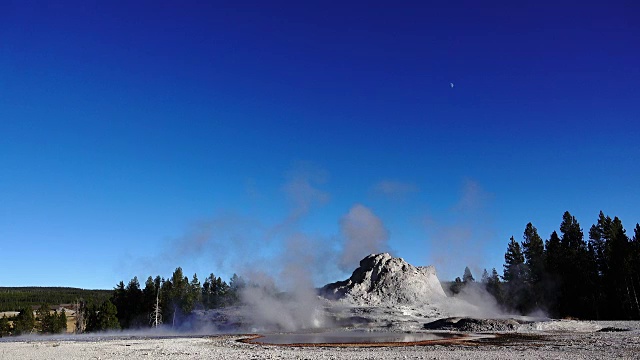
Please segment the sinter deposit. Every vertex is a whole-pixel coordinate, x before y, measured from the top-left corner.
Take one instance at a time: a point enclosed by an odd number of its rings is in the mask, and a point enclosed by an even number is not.
[[[425,304],[439,302],[446,297],[433,266],[419,267],[412,266],[401,258],[394,258],[387,253],[369,255],[360,261],[360,265],[353,273],[349,279],[329,284],[322,288],[322,295],[329,299],[339,300],[356,305],[365,306],[383,306]]]

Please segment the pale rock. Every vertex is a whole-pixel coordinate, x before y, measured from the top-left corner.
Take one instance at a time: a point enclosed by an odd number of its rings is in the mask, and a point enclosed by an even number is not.
[[[386,252],[380,254],[371,254],[360,261],[360,266],[353,273],[349,279],[329,284],[321,288],[322,295],[328,299],[344,301],[351,304],[365,306],[423,305],[435,303],[440,303],[446,296],[437,277],[434,266],[416,267],[408,263],[401,258],[395,258]]]

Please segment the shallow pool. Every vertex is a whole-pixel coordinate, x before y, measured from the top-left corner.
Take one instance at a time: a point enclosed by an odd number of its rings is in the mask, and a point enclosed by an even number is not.
[[[246,341],[251,343],[255,343],[279,345],[306,344],[364,344],[387,343],[411,343],[427,341],[442,340],[457,338],[462,337],[458,334],[444,333],[409,333],[387,332],[340,331],[333,331],[331,332],[309,333],[292,333],[268,334]]]

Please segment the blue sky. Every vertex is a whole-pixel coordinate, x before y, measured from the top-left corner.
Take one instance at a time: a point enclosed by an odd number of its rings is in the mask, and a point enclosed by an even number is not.
[[[212,271],[224,277],[255,266],[275,272],[293,244],[302,244],[323,270],[314,275],[315,282],[342,280],[345,270],[330,269],[349,241],[343,227],[353,209],[360,209],[366,224],[380,230],[381,242],[362,245],[387,249],[416,265],[435,264],[442,279],[453,279],[469,264],[479,278],[481,268],[501,267],[509,236],[520,239],[526,223],[531,220],[545,240],[559,225],[564,210],[573,213],[586,233],[601,211],[621,219],[630,234],[639,220],[640,98],[640,6],[634,2],[539,2],[527,5],[511,2],[264,2],[80,2],[0,1],[0,286],[68,286],[111,289],[118,281],[151,275],[169,276],[177,266],[202,278]]]

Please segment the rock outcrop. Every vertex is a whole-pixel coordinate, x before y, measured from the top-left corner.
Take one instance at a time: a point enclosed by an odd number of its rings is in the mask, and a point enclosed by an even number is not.
[[[442,301],[446,296],[437,277],[434,266],[418,267],[412,266],[401,258],[395,258],[387,253],[369,255],[360,261],[360,266],[353,273],[349,279],[326,285],[321,289],[321,295],[332,300],[341,300],[355,305],[372,306],[418,305],[423,305]]]

